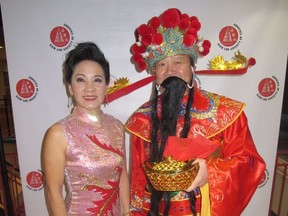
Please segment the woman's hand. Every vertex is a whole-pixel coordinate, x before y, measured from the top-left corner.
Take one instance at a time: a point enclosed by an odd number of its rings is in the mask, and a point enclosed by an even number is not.
[[[192,164],[199,163],[199,170],[197,175],[191,185],[191,186],[185,191],[190,192],[199,187],[201,187],[205,185],[208,181],[208,171],[206,163],[206,160],[197,158]]]

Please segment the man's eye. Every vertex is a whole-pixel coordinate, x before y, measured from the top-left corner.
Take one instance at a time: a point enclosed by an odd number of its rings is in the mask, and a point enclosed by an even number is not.
[[[159,67],[164,67],[165,65],[165,63],[160,63],[156,65]]]
[[[102,83],[103,81],[103,79],[99,78],[97,78],[93,81],[96,82]]]

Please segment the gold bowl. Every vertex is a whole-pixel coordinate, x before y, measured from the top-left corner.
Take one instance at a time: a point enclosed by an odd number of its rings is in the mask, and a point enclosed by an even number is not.
[[[162,191],[176,191],[185,190],[191,185],[197,174],[199,169],[199,163],[192,164],[194,160],[190,160],[186,162],[174,160],[171,156],[166,156],[168,157],[164,157],[164,160],[158,163],[153,163],[146,161],[143,165],[145,171],[148,178],[155,190]]]

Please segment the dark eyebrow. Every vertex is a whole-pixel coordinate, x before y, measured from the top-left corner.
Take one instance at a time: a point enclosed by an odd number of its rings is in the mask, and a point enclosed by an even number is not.
[[[76,76],[82,76],[86,77],[86,75],[81,73],[77,74],[74,75]],[[104,76],[100,74],[99,76],[98,74],[93,77],[99,77],[104,78]]]

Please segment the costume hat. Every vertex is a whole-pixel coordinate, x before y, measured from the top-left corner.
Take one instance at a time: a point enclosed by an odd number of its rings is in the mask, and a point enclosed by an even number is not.
[[[196,64],[198,58],[206,55],[209,53],[211,45],[210,41],[203,39],[198,33],[201,27],[201,24],[196,16],[190,16],[187,14],[182,14],[179,9],[171,8],[163,12],[159,17],[155,16],[150,19],[147,24],[140,25],[136,30],[136,42],[131,46],[132,59],[139,71],[143,71],[146,69],[149,73],[154,68],[155,63],[169,56],[172,56],[178,54],[186,54],[190,56]]]

